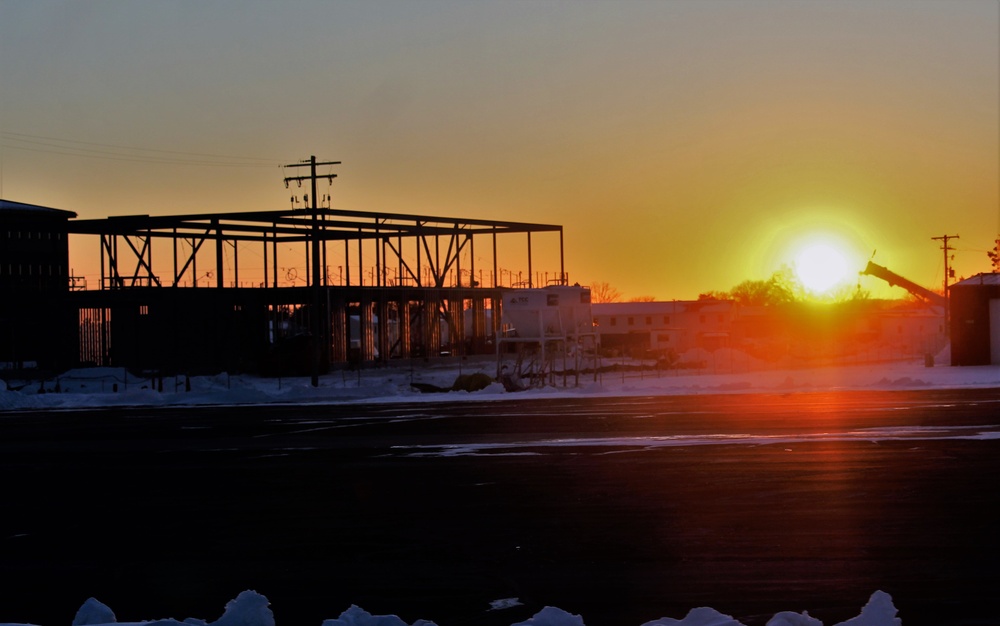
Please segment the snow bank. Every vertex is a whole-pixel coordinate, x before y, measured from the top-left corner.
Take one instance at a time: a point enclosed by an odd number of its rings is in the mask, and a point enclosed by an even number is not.
[[[275,620],[266,597],[248,589],[226,605],[224,613],[215,623],[189,617],[182,622],[172,619],[165,619],[137,622],[117,622],[111,609],[93,598],[88,599],[78,611],[71,626],[103,626],[107,625],[128,626],[275,626]],[[835,626],[901,626],[901,621],[897,616],[890,594],[876,590],[856,617]],[[373,615],[353,604],[337,618],[323,621],[321,626],[436,626],[435,622],[419,619],[410,625],[395,615]],[[707,607],[693,608],[683,619],[663,618],[646,623],[641,626],[744,626],[738,620]],[[546,606],[529,619],[510,626],[585,626],[584,618],[555,607]],[[780,612],[767,622],[767,626],[823,626],[822,622],[804,613]],[[503,608],[520,604],[513,597]],[[0,626],[31,626],[22,624],[0,623]]]
[[[321,404],[359,402],[435,402],[469,400],[496,400],[533,397],[568,398],[587,396],[601,397],[864,390],[1000,387],[1000,366],[956,367],[945,366],[925,367],[923,360],[807,369],[709,373],[702,370],[634,370],[561,376],[555,375],[548,386],[514,393],[506,392],[498,382],[475,392],[421,393],[417,387],[450,388],[460,374],[482,373],[491,376],[495,373],[495,360],[485,359],[474,362],[457,362],[429,367],[397,366],[366,370],[334,372],[320,377],[318,387],[313,387],[309,378],[262,378],[253,376],[220,374],[215,376],[143,379],[114,368],[95,368],[72,370],[46,381],[0,381],[0,410],[60,410],[125,406],[183,406],[273,404]]]

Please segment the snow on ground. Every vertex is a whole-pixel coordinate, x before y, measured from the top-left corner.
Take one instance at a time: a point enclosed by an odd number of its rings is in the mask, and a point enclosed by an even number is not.
[[[118,368],[92,368],[72,370],[44,381],[0,381],[0,411],[93,408],[119,406],[175,406],[292,403],[403,402],[470,400],[497,400],[542,397],[681,395],[727,393],[774,393],[843,390],[1000,387],[1000,366],[958,367],[939,365],[927,368],[922,360],[859,364],[808,369],[770,369],[754,371],[726,371],[724,366],[698,370],[640,370],[637,363],[606,362],[604,366],[622,366],[616,371],[563,376],[557,373],[547,386],[509,393],[497,382],[477,392],[420,393],[412,383],[450,388],[459,374],[483,373],[492,378],[496,376],[496,361],[489,357],[477,359],[440,359],[429,362],[417,360],[387,367],[337,371],[320,377],[318,387],[312,387],[309,377],[273,378],[225,374],[195,377],[141,378]]]
[[[71,626],[100,626],[113,624],[127,626],[275,626],[275,620],[266,597],[248,589],[228,603],[223,614],[218,620],[210,622],[196,618],[190,618],[180,621],[170,618],[136,622],[117,622],[113,610],[94,598],[88,599],[78,611]],[[876,590],[858,615],[835,626],[901,626],[901,621],[890,595]],[[436,626],[435,622],[419,619],[409,625],[396,615],[373,615],[356,606],[351,606],[334,619],[324,620],[320,626]],[[641,626],[743,626],[738,620],[707,607],[698,607],[690,610],[684,618],[678,619],[666,617],[647,622]],[[584,618],[555,607],[546,606],[526,621],[514,623],[510,626],[585,626]],[[797,613],[785,611],[777,614],[767,622],[767,626],[823,626],[822,622],[808,615],[807,611]],[[502,608],[518,605],[517,598],[505,599],[513,602]],[[0,623],[0,626],[29,626],[21,624]]]

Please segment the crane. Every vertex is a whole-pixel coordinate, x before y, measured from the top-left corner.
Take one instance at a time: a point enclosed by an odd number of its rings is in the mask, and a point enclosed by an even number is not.
[[[916,296],[924,299],[928,301],[933,305],[947,307],[947,299],[943,296],[919,285],[889,270],[885,267],[869,261],[866,267],[861,273],[862,274],[874,276],[885,281],[891,286],[899,286]]]

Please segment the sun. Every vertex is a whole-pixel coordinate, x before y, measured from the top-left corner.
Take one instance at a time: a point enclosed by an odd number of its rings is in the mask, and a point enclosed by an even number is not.
[[[771,218],[762,222],[758,233],[750,238],[758,247],[756,271],[758,275],[779,275],[787,280],[796,297],[819,303],[831,303],[850,296],[851,287],[860,280],[859,275],[872,248],[870,238],[865,232],[864,221],[846,209],[822,208],[800,208],[793,212],[783,213],[779,211]]]
[[[850,273],[849,266],[846,256],[842,251],[833,245],[823,242],[806,244],[796,253],[793,263],[793,270],[796,277],[805,289],[815,295],[824,295],[847,282]]]

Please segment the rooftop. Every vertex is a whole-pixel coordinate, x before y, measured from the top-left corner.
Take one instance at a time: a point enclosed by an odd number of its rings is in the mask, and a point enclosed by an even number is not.
[[[61,215],[67,218],[76,218],[76,213],[69,211],[58,209],[0,199],[0,211],[21,212],[23,213],[28,212],[46,214],[53,216]]]
[[[962,286],[988,285],[995,286],[1000,285],[1000,273],[981,273],[958,282],[951,285],[951,288]]]

